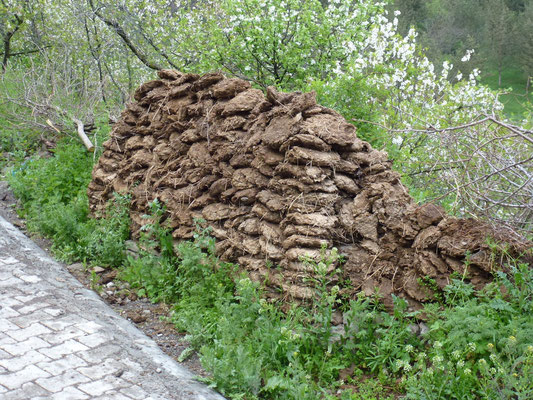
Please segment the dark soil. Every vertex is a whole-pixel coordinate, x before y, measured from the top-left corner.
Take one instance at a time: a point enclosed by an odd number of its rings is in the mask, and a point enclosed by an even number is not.
[[[19,228],[24,229],[25,225],[24,221],[18,217],[17,212],[16,214],[17,201],[14,195],[10,189],[8,183],[4,181],[0,181],[0,216]]]

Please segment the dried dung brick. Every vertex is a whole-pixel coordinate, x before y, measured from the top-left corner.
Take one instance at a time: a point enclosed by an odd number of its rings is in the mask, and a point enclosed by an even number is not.
[[[275,87],[271,86],[270,85],[267,89],[266,93],[266,97],[268,101],[275,105],[281,105],[289,103],[295,97],[295,93],[289,93],[279,92]]]
[[[286,237],[293,235],[305,235],[323,237],[327,237],[333,234],[331,228],[325,228],[316,226],[306,225],[302,225],[286,224],[283,228],[283,233]]]
[[[229,205],[218,203],[209,205],[203,209],[202,214],[206,220],[211,221],[226,219],[230,217],[234,208]]]
[[[302,259],[306,259],[309,258],[313,260],[319,260],[321,256],[321,251],[315,248],[301,248],[291,248],[285,252],[286,258],[290,261],[298,261]]]
[[[296,247],[320,248],[324,245],[329,245],[331,241],[317,237],[298,235],[294,235],[289,237],[283,241],[282,246],[285,249]]]
[[[291,100],[289,108],[289,114],[294,116],[301,113],[310,108],[314,107],[316,104],[316,93],[313,91],[309,92],[296,94]]]
[[[146,94],[140,103],[141,105],[144,101],[145,104],[153,104],[158,102],[164,99],[168,96],[168,89],[167,85],[163,85],[158,87],[152,90]]]
[[[249,89],[245,91],[240,93],[226,104],[222,113],[223,116],[229,116],[240,113],[244,112],[248,112],[252,110],[257,104],[263,101],[264,97],[261,91],[256,89]]]
[[[172,87],[169,92],[169,98],[173,99],[175,98],[179,98],[185,96],[190,93],[192,87],[192,83],[184,83],[184,84],[177,86]]]
[[[243,128],[247,121],[244,117],[235,115],[237,116],[232,116],[221,121],[219,130],[222,132],[235,130]]]
[[[165,85],[164,81],[158,80],[153,80],[144,83],[135,91],[134,95],[134,99],[138,101],[139,101],[149,92],[157,87]]]
[[[263,220],[274,223],[280,223],[282,219],[282,217],[277,213],[271,211],[266,208],[266,207],[259,203],[255,203],[252,208],[252,212],[258,217]]]
[[[258,259],[250,257],[243,256],[238,258],[238,262],[241,266],[246,268],[247,271],[252,271],[257,270],[263,267],[265,263],[263,259]]]
[[[277,152],[271,150],[265,147],[259,147],[254,149],[253,153],[256,157],[258,159],[266,164],[270,166],[277,166],[281,164],[284,159],[283,155]]]
[[[245,233],[249,235],[259,235],[261,232],[260,227],[261,221],[257,218],[250,218],[241,222],[238,226],[237,230],[241,232]]]
[[[377,230],[378,226],[378,219],[376,215],[368,213],[363,213],[354,219],[353,229],[360,235],[364,238],[371,240],[375,242],[378,240],[378,234]]]
[[[419,232],[414,241],[413,247],[417,249],[421,249],[434,248],[441,235],[440,229],[436,226],[430,226],[425,229]]]
[[[254,204],[255,201],[257,196],[258,190],[259,189],[251,188],[250,189],[246,189],[238,191],[232,196],[231,201],[232,203],[242,205],[250,205]]]
[[[286,203],[284,197],[268,191],[264,190],[257,194],[257,199],[270,210],[276,212],[282,211],[286,207]]]
[[[158,76],[162,79],[172,80],[176,80],[182,76],[183,76],[183,74],[177,71],[168,69],[161,69],[163,70],[158,70]]]
[[[277,174],[281,177],[289,177],[297,179],[306,184],[320,183],[331,176],[332,172],[323,169],[315,166],[307,166],[303,167],[301,166],[288,163],[282,163],[277,166],[275,170]]]
[[[229,164],[234,168],[241,168],[250,167],[252,162],[254,158],[253,154],[248,153],[238,153],[233,155],[229,161]]]
[[[216,197],[226,190],[227,190],[231,183],[230,179],[226,178],[223,178],[216,181],[210,186],[209,191],[210,195],[214,197]]]
[[[321,151],[327,152],[331,151],[331,147],[318,137],[313,135],[307,134],[296,134],[296,135],[289,137],[279,148],[280,151],[284,152],[292,147],[297,146],[313,149]]]
[[[425,228],[429,226],[438,224],[445,216],[445,212],[443,208],[430,203],[423,205],[416,210],[415,215],[418,223],[421,228]]]
[[[199,91],[217,83],[224,79],[224,75],[218,72],[213,72],[215,73],[209,73],[202,76],[197,80],[194,83],[193,90],[195,91]]]
[[[249,82],[238,79],[225,79],[215,84],[211,89],[213,97],[218,99],[233,98],[239,93],[251,88],[251,84]]]
[[[232,184],[234,188],[241,190],[243,189],[256,188],[261,188],[265,187],[268,183],[268,179],[256,170],[252,168],[245,168],[241,169],[237,169],[233,174]]]
[[[329,216],[318,213],[311,213],[307,214],[297,213],[289,213],[283,222],[289,223],[293,223],[297,225],[306,225],[317,226],[325,228],[334,228],[338,221],[338,219],[336,215]]]
[[[277,244],[281,243],[283,239],[283,234],[281,230],[277,224],[274,224],[263,221],[260,221],[258,229],[260,234],[269,242]]]
[[[281,261],[284,257],[284,250],[280,247],[271,242],[263,236],[260,236],[258,241],[260,246],[261,253],[265,255],[268,259],[276,261]]]
[[[357,140],[356,131],[355,127],[344,120],[328,114],[320,114],[309,117],[302,125],[302,132],[315,136],[321,139],[329,145],[335,145],[347,147],[352,145],[355,140]]]
[[[354,181],[354,180],[347,176],[342,174],[336,174],[333,179],[336,186],[340,189],[351,195],[355,195],[359,193],[361,189],[359,187]]]
[[[288,161],[300,165],[313,165],[318,166],[333,167],[336,163],[340,161],[340,157],[337,153],[323,152],[315,150],[303,148],[298,146],[295,146],[288,150],[286,156]]]
[[[295,133],[294,130],[295,123],[294,118],[287,116],[282,116],[273,119],[268,125],[265,129],[261,136],[262,142],[266,145],[272,148],[277,150]]]

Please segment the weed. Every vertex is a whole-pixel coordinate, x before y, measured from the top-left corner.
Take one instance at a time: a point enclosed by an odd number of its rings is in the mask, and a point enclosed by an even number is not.
[[[98,283],[99,281],[99,277],[97,274],[94,270],[91,270],[90,273],[90,288],[95,291],[99,293],[102,292],[103,288],[101,284],[100,286]]]
[[[8,181],[16,196],[20,199],[22,206],[20,212],[27,220],[29,229],[53,240],[52,251],[61,259],[67,261],[81,260],[113,267],[120,265],[124,259],[124,242],[129,236],[128,196],[116,195],[108,208],[106,218],[98,219],[90,219],[86,189],[91,177],[93,158],[91,154],[87,153],[79,143],[65,140],[58,144],[52,157],[30,159],[19,165],[12,168],[8,176]]]
[[[427,294],[426,295],[426,301],[435,301],[442,304],[444,301],[444,297],[441,290],[437,284],[434,278],[427,276],[425,276],[417,279],[418,284],[426,289]]]
[[[408,378],[406,385],[408,398],[422,398],[443,399],[454,398],[475,399],[479,398],[522,399],[530,398],[533,392],[533,383],[531,379],[533,352],[533,321],[530,315],[533,299],[533,271],[527,266],[516,261],[509,267],[510,273],[497,272],[493,283],[489,285],[477,296],[473,296],[471,286],[456,278],[445,290],[446,296],[451,302],[438,312],[429,312],[429,330],[425,352],[428,356],[417,356],[421,361],[410,366],[413,371]]]

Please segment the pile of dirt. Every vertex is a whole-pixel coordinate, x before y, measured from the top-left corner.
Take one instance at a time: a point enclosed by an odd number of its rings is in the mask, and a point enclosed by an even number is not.
[[[243,80],[225,77],[218,72],[201,76],[162,69],[160,79],[145,83],[135,93],[135,103],[129,105],[113,128],[110,139],[104,143],[105,150],[94,170],[88,194],[92,212],[102,211],[114,191],[132,194],[131,214],[134,237],[146,220],[141,217],[149,212],[149,203],[156,199],[166,204],[174,238],[180,240],[192,238],[195,218],[203,218],[212,226],[217,242],[217,252],[221,259],[238,263],[249,272],[253,279],[265,281],[271,289],[270,295],[306,299],[313,295],[307,280],[314,270],[300,260],[301,255],[319,257],[321,246],[336,247],[347,257],[339,279],[350,279],[354,292],[361,290],[370,295],[378,287],[388,304],[393,293],[415,303],[423,301],[429,292],[417,282],[417,278],[429,276],[441,287],[447,284],[450,272],[464,273],[465,253],[470,253],[468,274],[475,285],[480,286],[487,282],[495,265],[485,241],[488,235],[501,239],[496,232],[479,222],[447,217],[441,208],[431,204],[419,206],[411,199],[398,174],[392,170],[387,154],[376,150],[356,136],[356,128],[334,111],[316,104],[315,93],[281,93],[270,87],[265,95]],[[512,241],[511,252],[521,250],[523,245]]]

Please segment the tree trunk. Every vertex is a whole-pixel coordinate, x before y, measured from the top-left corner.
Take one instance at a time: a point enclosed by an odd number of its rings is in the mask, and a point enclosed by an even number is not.
[[[160,70],[163,68],[155,62],[149,60],[147,55],[135,46],[121,25],[115,20],[109,19],[94,6],[93,0],[88,0],[94,14],[103,22],[110,28],[122,39],[124,43],[141,62],[147,67],[154,70]]]
[[[7,68],[7,64],[10,54],[10,38],[6,38],[8,37],[4,38],[4,51],[2,63],[2,71],[5,72]]]
[[[11,55],[10,51],[11,49],[11,39],[20,28],[24,20],[19,16],[15,14],[13,21],[15,24],[14,28],[10,31],[6,32],[6,33],[3,39],[4,43],[4,53],[2,63],[2,70],[3,74],[6,71],[9,58]]]
[[[18,30],[20,25],[18,25],[11,31],[7,32],[4,38],[4,51],[2,63],[2,71],[5,72],[7,68],[7,64],[10,56],[11,56],[11,40],[13,36]]]

